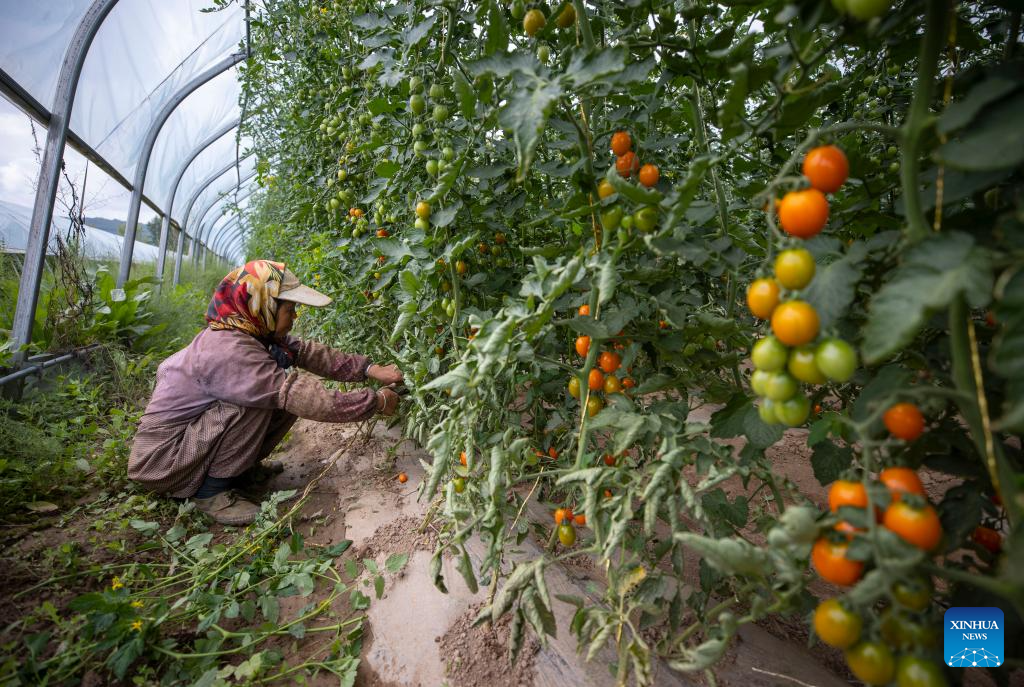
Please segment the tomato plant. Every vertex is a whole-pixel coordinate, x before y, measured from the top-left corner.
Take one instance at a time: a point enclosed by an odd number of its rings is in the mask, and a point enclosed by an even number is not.
[[[1024,296],[1022,161],[1014,142],[1024,78],[1006,66],[1008,11],[992,3],[956,6],[956,46],[949,47],[953,9],[938,0],[742,4],[573,2],[547,5],[464,0],[336,3],[323,12],[297,0],[265,0],[252,25],[254,53],[243,74],[262,193],[252,204],[250,254],[274,254],[299,275],[315,272],[338,307],[303,315],[304,333],[401,365],[410,389],[401,429],[436,458],[420,486],[441,534],[433,575],[442,587],[441,554],[463,555],[466,536],[485,535],[487,557],[457,569],[474,588],[479,576],[495,584],[491,618],[505,616],[543,638],[551,632],[551,603],[538,580],[564,556],[586,554],[606,566],[609,583],[600,602],[579,599],[571,630],[584,649],[615,645],[619,678],[647,682],[655,659],[683,672],[710,669],[742,625],[775,613],[808,613],[807,586],[816,573],[842,587],[841,607],[861,619],[861,637],[847,648],[852,670],[865,681],[893,678],[905,650],[879,651],[880,607],[898,607],[921,625],[938,621],[935,608],[981,596],[1020,619],[1021,582],[998,563],[1018,550],[1021,511],[1019,435],[1024,428]],[[528,500],[572,505],[588,524],[585,537],[563,521],[543,544],[543,555],[509,568]],[[855,484],[841,514],[807,505],[825,495],[800,493],[771,448],[798,425],[794,438],[822,486]],[[939,471],[957,484],[932,505],[909,483],[892,481],[894,466]],[[999,526],[1002,552],[977,558],[974,529]],[[463,449],[475,456],[472,480],[457,474],[453,456]],[[905,589],[896,582],[934,576],[944,582]],[[536,447],[556,447],[556,461],[537,459]],[[723,599],[745,609],[736,614],[716,609]],[[714,411],[706,421],[691,416],[701,405]],[[656,643],[636,628],[658,627]],[[731,477],[746,490],[725,493]],[[677,581],[700,579],[692,593]]]

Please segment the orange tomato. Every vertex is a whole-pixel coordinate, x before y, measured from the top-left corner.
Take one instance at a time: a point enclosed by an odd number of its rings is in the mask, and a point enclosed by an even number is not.
[[[603,200],[616,193],[612,184],[605,179],[602,179],[598,185],[597,190],[600,199]]]
[[[590,307],[587,303],[583,305],[579,306],[578,311],[579,316],[590,316]]]
[[[556,524],[562,524],[566,517],[566,508],[556,508],[553,516]]]
[[[613,495],[610,489],[605,489],[603,493],[604,498],[608,499],[613,497]]]
[[[771,328],[776,337],[787,346],[798,346],[811,342],[817,337],[819,329],[819,319],[814,307],[804,301],[796,300],[791,300],[777,306],[771,316]]]
[[[585,514],[580,514],[576,514],[573,519],[575,524],[578,526],[586,526],[586,518]]]
[[[924,418],[917,406],[906,401],[892,406],[883,414],[883,421],[886,427],[893,436],[908,441],[912,441],[920,437],[924,430]]]
[[[858,528],[845,521],[841,521],[834,526],[833,530],[844,535],[848,541],[853,538],[854,533],[865,531],[861,528]]]
[[[630,133],[623,131],[616,131],[611,138],[611,150],[616,156],[620,156],[624,155],[631,150],[632,143]]]
[[[387,229],[383,228],[380,228],[376,233],[377,237],[382,238],[386,238],[390,235]]]
[[[942,538],[942,530],[938,515],[932,506],[928,505],[919,509],[913,507],[901,500],[894,503],[886,510],[883,520],[883,525],[890,530],[912,545],[925,551],[932,551]]]
[[[824,227],[828,220],[829,208],[828,202],[823,193],[815,188],[811,188],[787,193],[777,205],[780,224],[785,232],[799,238],[807,239],[819,234]]]
[[[779,303],[780,286],[773,278],[761,278],[752,282],[747,288],[747,303],[752,314],[759,319],[768,319]]]
[[[659,168],[653,164],[645,164],[639,169],[638,178],[642,185],[649,188],[656,185],[660,176]]]
[[[588,353],[590,344],[590,336],[579,336],[575,342],[575,351],[582,357],[586,357]]]
[[[621,366],[621,356],[613,352],[605,351],[599,355],[598,362],[599,367],[606,373],[610,374],[615,372]]]
[[[999,532],[992,528],[985,526],[977,526],[972,534],[972,541],[987,549],[990,553],[997,554],[1002,550],[1001,536]]]
[[[593,368],[589,371],[588,382],[588,386],[591,391],[599,391],[604,388],[605,378],[603,373],[599,369]]]
[[[467,455],[465,451],[461,451],[463,452],[460,452],[460,464],[463,466],[467,466]]]
[[[548,456],[553,460],[558,458],[559,454],[558,450],[554,446],[550,446],[548,450]]]
[[[629,151],[617,158],[615,165],[617,172],[622,176],[627,178],[637,171],[639,166],[639,162],[635,153],[631,151]]]
[[[833,145],[827,145],[814,148],[808,152],[803,162],[802,170],[805,177],[807,177],[813,188],[825,193],[835,193],[847,179],[849,171],[849,166],[847,158],[841,149]]]
[[[398,474],[397,478],[400,483],[406,483],[408,479],[408,476],[403,472],[402,472]]]
[[[812,549],[811,558],[814,568],[823,579],[834,584],[845,586],[853,585],[862,576],[864,566],[863,562],[847,559],[846,554],[849,544],[833,542],[824,537],[817,540]]]
[[[838,480],[830,486],[828,498],[830,511],[835,512],[841,507],[846,506],[861,508],[866,508],[868,503],[867,492],[863,484],[855,481]]]
[[[636,383],[631,377],[627,377],[622,380],[622,384],[624,388],[628,389],[632,389]]]
[[[879,479],[888,489],[894,501],[899,500],[902,493],[918,494],[924,496],[926,492],[920,479],[915,471],[906,467],[894,467],[883,469],[879,475]]]

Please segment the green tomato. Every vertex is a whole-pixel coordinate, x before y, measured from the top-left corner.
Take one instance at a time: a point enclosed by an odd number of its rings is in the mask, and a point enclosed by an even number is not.
[[[550,58],[550,49],[548,45],[542,43],[537,50],[537,56],[538,60],[542,63],[547,64]]]
[[[423,135],[426,131],[426,126],[422,123],[416,123],[412,128],[412,132],[413,136],[417,138]]]
[[[856,19],[862,21],[866,21],[882,15],[888,12],[890,8],[890,0],[846,0],[847,12]]]
[[[449,146],[445,146],[442,151],[442,158],[447,161],[453,160],[455,156],[455,152],[453,148]]]
[[[760,418],[765,424],[772,425],[779,423],[775,410],[778,404],[766,398],[761,398],[758,403],[758,413]]]
[[[896,681],[897,687],[946,687],[948,683],[941,668],[937,664],[916,656],[904,655],[899,658],[896,669]]]
[[[523,0],[514,0],[511,6],[510,11],[512,18],[516,20],[521,20],[525,14],[526,10]]]
[[[752,390],[759,396],[766,396],[766,385],[773,373],[763,370],[755,369],[751,376],[750,382]]]
[[[466,486],[465,479],[461,477],[457,477],[452,480],[454,491],[457,493],[463,493]]]
[[[788,357],[788,348],[774,336],[769,335],[757,341],[754,345],[751,352],[751,359],[756,369],[770,372],[779,371],[785,367]]]
[[[422,78],[418,76],[412,76],[409,81],[409,88],[411,93],[415,93],[421,90],[423,83]]]
[[[438,160],[431,159],[427,161],[425,166],[427,174],[431,176],[435,176],[439,173],[438,164]]]
[[[645,207],[634,213],[634,223],[637,229],[642,232],[647,232],[651,231],[657,226],[658,218],[657,210],[653,207]]]
[[[809,384],[822,384],[826,382],[826,377],[818,368],[815,362],[815,350],[810,344],[791,349],[787,365],[788,372],[799,381]]]
[[[337,172],[337,177],[338,181],[342,182],[346,180],[348,176],[348,171],[344,168],[340,168]]]
[[[449,113],[447,106],[438,104],[434,106],[433,113],[433,117],[434,121],[439,123],[443,122],[448,119]]]
[[[428,147],[425,141],[416,140],[413,147],[416,155],[423,155]]]
[[[634,223],[634,219],[632,215],[627,215],[622,218],[621,225],[622,229],[628,230],[632,228]]]
[[[445,90],[443,86],[436,83],[430,86],[429,93],[430,98],[435,100],[443,98],[445,95]]]
[[[421,231],[426,231],[429,227],[429,221],[418,216],[414,223],[414,228]]]
[[[621,225],[624,213],[620,206],[612,206],[601,214],[601,223],[605,230],[610,231],[614,231]]]
[[[799,385],[796,379],[786,372],[774,372],[768,379],[765,384],[765,396],[770,400],[779,402],[784,401],[793,397],[799,389]]]
[[[780,403],[776,403],[774,407],[775,413],[780,422],[790,427],[796,427],[802,425],[807,419],[810,413],[811,407],[810,401],[807,397],[800,395],[796,395]]]
[[[889,87],[886,85],[881,85],[877,90],[877,95],[882,98],[886,97],[890,91]]]
[[[857,355],[853,348],[844,340],[837,338],[828,338],[820,343],[814,353],[814,363],[819,371],[832,382],[843,383],[849,380],[855,372],[857,365]]]
[[[912,611],[921,612],[927,609],[931,603],[933,588],[929,579],[923,576],[915,576],[905,579],[901,579],[894,583],[891,589],[891,596],[896,603]]]
[[[425,111],[426,103],[423,97],[418,94],[413,94],[409,100],[409,108],[413,114],[418,115],[422,114]]]
[[[331,198],[329,202],[330,209],[335,210],[339,209],[341,204],[337,198]]]

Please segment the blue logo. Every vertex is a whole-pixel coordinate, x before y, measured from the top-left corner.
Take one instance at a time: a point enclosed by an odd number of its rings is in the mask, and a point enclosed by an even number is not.
[[[951,607],[944,614],[944,659],[947,665],[953,667],[998,667],[1004,662],[1004,615],[1002,609],[991,607]]]

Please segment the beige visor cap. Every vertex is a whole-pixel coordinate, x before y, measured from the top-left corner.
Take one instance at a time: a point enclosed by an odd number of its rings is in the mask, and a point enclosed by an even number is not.
[[[278,299],[316,307],[322,307],[331,303],[332,299],[326,295],[302,284],[292,272],[286,269],[282,283],[279,289]]]

